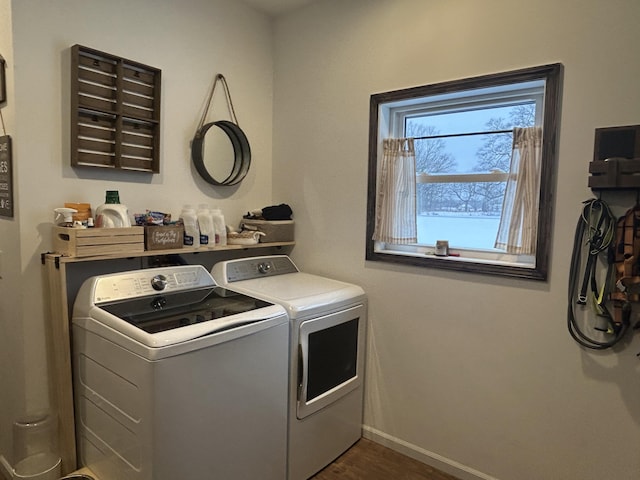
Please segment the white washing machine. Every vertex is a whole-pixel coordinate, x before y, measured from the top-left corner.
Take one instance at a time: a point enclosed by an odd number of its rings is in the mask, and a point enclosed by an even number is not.
[[[238,259],[220,262],[213,266],[212,273],[216,282],[240,292],[282,305],[288,313],[291,323],[289,371],[289,405],[288,480],[305,480],[326,466],[361,438],[362,428],[364,363],[367,302],[363,289],[355,285],[299,271],[288,256],[276,255]]]
[[[86,280],[77,294],[73,316],[73,350],[77,440],[80,464],[89,468],[102,480],[259,479],[282,480],[286,475],[286,459],[289,320],[283,307],[217,286],[208,271],[203,266],[178,266],[139,270],[95,277]]]

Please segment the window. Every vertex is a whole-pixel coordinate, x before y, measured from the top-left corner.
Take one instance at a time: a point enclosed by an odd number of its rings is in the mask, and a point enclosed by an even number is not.
[[[552,211],[552,173],[555,168],[555,147],[559,101],[561,64],[555,64],[371,95],[370,114],[369,174],[367,237],[367,259],[483,273],[546,280]],[[387,222],[408,231],[408,235],[382,234]],[[399,149],[404,163],[386,163],[390,149]],[[451,255],[441,256],[435,242],[447,240]],[[521,149],[530,137],[536,150]],[[405,139],[400,147],[392,139]]]

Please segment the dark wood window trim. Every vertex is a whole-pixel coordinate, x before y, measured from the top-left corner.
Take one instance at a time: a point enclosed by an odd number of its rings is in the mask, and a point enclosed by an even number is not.
[[[371,95],[370,103],[368,191],[366,241],[366,260],[387,262],[417,266],[546,281],[548,272],[550,254],[555,187],[554,182],[555,177],[561,91],[562,64],[551,64],[513,71],[415,87]],[[466,261],[422,255],[401,255],[373,250],[375,243],[372,239],[375,225],[378,151],[380,141],[378,137],[380,105],[410,99],[487,87],[507,85],[541,79],[545,80],[541,179],[536,256],[534,268],[525,268],[517,266],[470,260]]]

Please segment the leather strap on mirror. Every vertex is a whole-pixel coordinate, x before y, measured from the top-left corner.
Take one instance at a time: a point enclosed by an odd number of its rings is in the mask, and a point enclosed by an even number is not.
[[[207,100],[206,106],[197,128],[198,132],[202,128],[205,122],[210,106],[218,81],[221,81],[225,94],[225,96],[231,119],[236,125],[239,125],[231,97],[229,89],[228,84],[225,78],[222,74],[217,74],[214,81],[213,85]]]

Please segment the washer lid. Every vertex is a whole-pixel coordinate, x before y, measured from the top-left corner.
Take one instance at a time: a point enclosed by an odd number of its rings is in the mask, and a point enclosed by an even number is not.
[[[271,306],[271,303],[219,287],[208,288],[148,296],[125,300],[96,304],[97,307],[130,324],[148,333],[156,333],[245,313],[254,310]]]
[[[219,287],[213,287],[199,290],[141,297],[133,299],[102,303],[91,307],[88,312],[75,311],[74,323],[83,324],[87,317],[105,325],[149,347],[164,347],[190,341],[194,339],[265,321],[279,316],[286,319],[284,308],[278,305]]]
[[[199,265],[145,269],[93,277],[85,281],[78,293],[74,306],[73,321],[79,324],[91,319],[149,347],[161,347],[175,344],[242,326],[285,315],[284,307],[218,286],[205,268]]]

